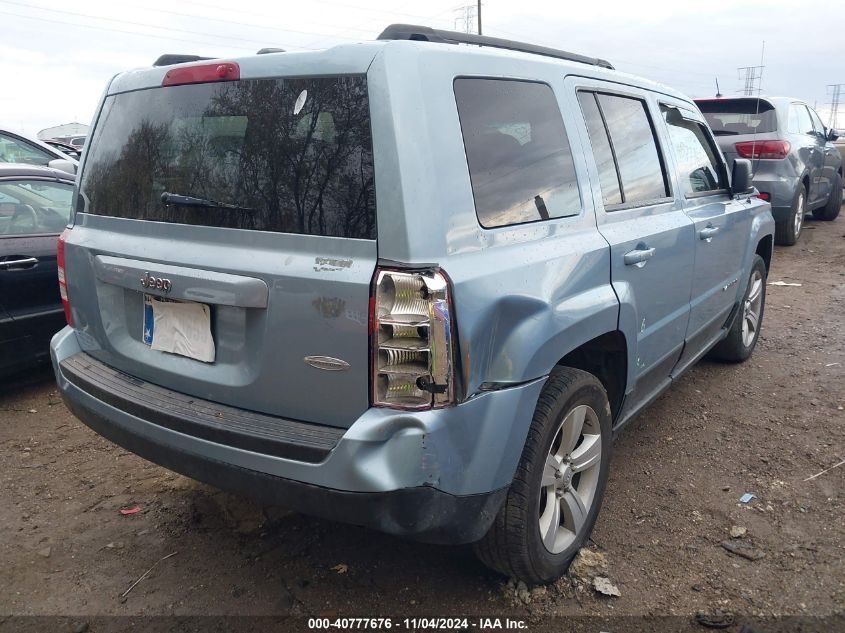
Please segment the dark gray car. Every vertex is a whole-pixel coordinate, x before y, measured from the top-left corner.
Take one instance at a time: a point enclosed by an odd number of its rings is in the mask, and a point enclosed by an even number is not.
[[[708,122],[727,160],[731,162],[738,157],[752,160],[754,176],[753,181],[763,199],[770,201],[776,224],[776,243],[790,245],[798,241],[805,214],[811,211],[816,219],[831,220],[837,218],[842,201],[842,158],[833,143],[838,137],[837,131],[825,127],[816,112],[806,104],[796,99],[780,97],[745,97],[695,100]]]
[[[74,177],[64,171],[30,165],[0,165],[0,375],[10,373],[49,357],[49,340],[65,323],[57,276],[57,241],[70,216]]]

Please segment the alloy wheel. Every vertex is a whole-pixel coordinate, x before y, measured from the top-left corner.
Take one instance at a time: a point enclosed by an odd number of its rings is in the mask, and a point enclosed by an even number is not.
[[[750,290],[744,302],[742,332],[743,345],[748,348],[753,342],[759,328],[762,308],[763,288],[763,278],[759,270],[755,270],[752,275],[749,282]]]
[[[570,410],[561,423],[556,433],[545,462],[541,483],[538,525],[543,544],[550,553],[557,554],[569,547],[583,529],[598,488],[602,451],[601,431],[598,416],[590,406],[580,405]]]
[[[795,238],[797,239],[800,233],[803,224],[804,216],[806,212],[805,205],[805,200],[804,193],[800,192],[797,207],[797,209],[794,220],[794,230]]]

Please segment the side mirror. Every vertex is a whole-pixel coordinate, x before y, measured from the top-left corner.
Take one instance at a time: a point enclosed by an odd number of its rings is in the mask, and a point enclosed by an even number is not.
[[[69,160],[61,159],[55,159],[48,162],[48,167],[66,172],[75,175],[77,172],[77,164]]]
[[[832,142],[837,140],[840,136],[837,130],[831,128],[827,130],[827,140]]]
[[[750,160],[737,158],[734,161],[731,180],[731,193],[734,195],[740,195],[752,193],[753,189],[752,180],[752,166]]]

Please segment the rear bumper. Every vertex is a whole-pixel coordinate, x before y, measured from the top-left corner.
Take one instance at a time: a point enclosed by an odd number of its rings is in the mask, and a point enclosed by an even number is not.
[[[503,501],[520,456],[543,380],[478,396],[457,407],[417,413],[371,408],[347,430],[297,423],[323,433],[319,448],[291,457],[284,445],[234,442],[231,435],[199,433],[191,426],[178,426],[146,414],[129,391],[115,383],[109,394],[92,388],[69,370],[68,360],[84,358],[73,329],[66,328],[53,337],[51,352],[59,388],[69,409],[94,431],[139,455],[172,470],[220,488],[316,516],[369,527],[386,532],[432,542],[463,543],[475,541],[487,531]],[[166,390],[122,374],[124,380],[139,388]],[[287,433],[287,443],[298,443],[302,437]]]
[[[773,174],[758,174],[753,178],[753,184],[760,192],[769,194],[769,201],[772,207],[772,214],[776,222],[780,223],[789,220],[792,206],[795,196],[796,188],[799,182],[798,176],[780,176]]]

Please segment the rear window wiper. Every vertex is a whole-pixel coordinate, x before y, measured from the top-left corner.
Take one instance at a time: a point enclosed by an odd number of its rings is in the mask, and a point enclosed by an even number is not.
[[[726,135],[738,135],[741,133],[739,132],[728,130],[713,130],[713,134],[717,136]]]
[[[218,208],[248,211],[253,211],[254,209],[237,205],[220,202],[212,200],[177,194],[164,191],[161,195],[161,200],[165,205],[203,207],[210,208]]]

